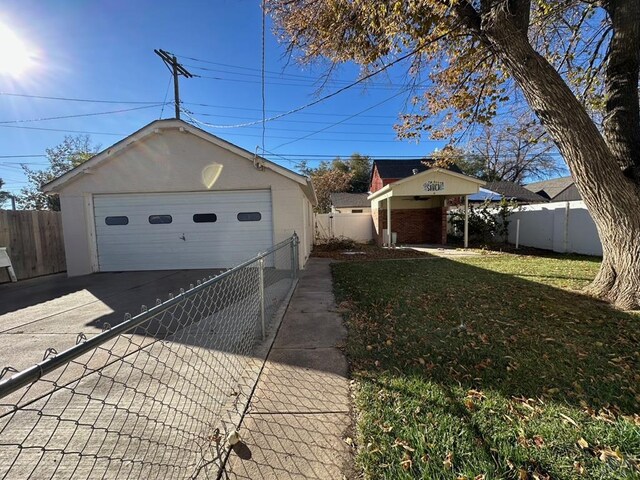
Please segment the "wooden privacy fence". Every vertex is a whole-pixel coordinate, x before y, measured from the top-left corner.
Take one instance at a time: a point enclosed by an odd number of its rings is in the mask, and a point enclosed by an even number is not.
[[[61,272],[66,270],[61,216],[60,212],[44,211],[24,211],[0,210],[0,247],[6,247],[12,262],[18,280],[26,279],[38,276]],[[5,268],[0,270],[0,283],[6,282],[10,280]]]

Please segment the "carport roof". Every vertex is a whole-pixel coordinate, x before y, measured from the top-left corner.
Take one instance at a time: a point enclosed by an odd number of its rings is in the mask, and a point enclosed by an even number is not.
[[[466,195],[478,192],[480,186],[486,183],[482,180],[446,169],[438,167],[434,167],[419,173],[407,177],[393,183],[388,184],[381,189],[369,195],[368,200],[383,199],[395,196],[407,196]],[[457,188],[438,190],[427,190],[424,185],[430,182],[430,177],[448,177],[458,184]]]

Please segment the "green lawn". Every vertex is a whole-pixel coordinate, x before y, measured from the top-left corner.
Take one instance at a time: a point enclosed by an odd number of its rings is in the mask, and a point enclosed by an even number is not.
[[[616,311],[577,292],[594,277],[599,262],[585,257],[541,257],[506,255],[469,256],[460,260],[432,259],[336,263],[333,267],[336,293],[349,327],[347,349],[356,383],[358,465],[367,478],[484,479],[640,479],[640,316]]]

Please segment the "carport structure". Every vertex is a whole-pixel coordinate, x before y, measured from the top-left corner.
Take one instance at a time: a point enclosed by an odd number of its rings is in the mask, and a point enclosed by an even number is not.
[[[438,167],[434,167],[427,170],[388,184],[371,194],[368,198],[371,202],[373,220],[377,244],[390,246],[397,243],[408,244],[445,244],[447,232],[446,224],[448,199],[464,199],[465,211],[464,246],[468,248],[468,195],[475,194],[485,182],[479,179]]]

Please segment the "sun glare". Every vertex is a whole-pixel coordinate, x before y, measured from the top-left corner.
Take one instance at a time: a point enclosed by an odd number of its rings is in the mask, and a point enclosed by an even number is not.
[[[0,75],[8,75],[16,77],[24,73],[34,62],[33,54],[28,47],[12,30],[2,23],[0,23]]]

